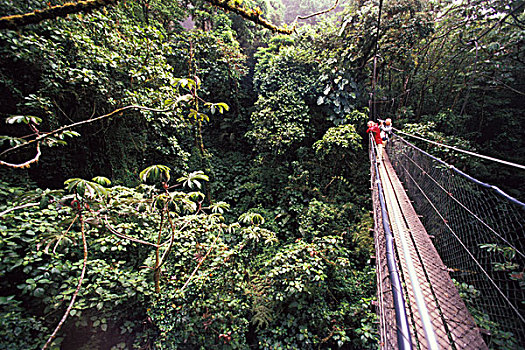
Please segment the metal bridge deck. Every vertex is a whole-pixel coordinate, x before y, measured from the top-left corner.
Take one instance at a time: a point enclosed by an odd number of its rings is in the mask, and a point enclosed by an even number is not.
[[[379,172],[395,244],[396,258],[404,288],[404,293],[412,340],[414,349],[487,349],[478,329],[448,274],[447,268],[443,263],[411,203],[386,154],[385,159],[379,167]],[[384,309],[381,316],[382,330],[382,348],[396,348],[395,323],[394,310],[388,306],[392,298],[388,273],[385,266],[385,258],[384,239],[377,235],[384,234],[378,222],[381,218],[381,211],[377,209],[377,194],[373,194],[376,225],[376,254],[377,258],[379,306]],[[416,296],[420,296],[418,305]]]

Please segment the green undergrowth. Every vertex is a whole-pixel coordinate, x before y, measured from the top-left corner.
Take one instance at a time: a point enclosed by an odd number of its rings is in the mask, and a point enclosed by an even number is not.
[[[367,214],[356,219],[343,207],[313,199],[304,204],[297,221],[299,231],[288,237],[278,233],[280,222],[271,210],[251,210],[239,215],[227,215],[230,206],[222,201],[206,205],[201,190],[208,177],[200,172],[189,173],[173,181],[168,167],[153,166],[140,173],[143,184],[136,187],[112,186],[107,178],[98,177],[91,180],[69,179],[64,190],[23,189],[5,181],[0,182],[2,221],[0,225],[0,316],[3,320],[1,347],[7,349],[36,348],[42,346],[62,316],[77,286],[83,265],[82,235],[86,238],[88,256],[86,274],[76,301],[52,348],[80,348],[80,338],[84,347],[121,349],[126,348],[206,348],[241,349],[251,347],[266,349],[328,348],[346,346],[357,348],[375,348],[377,339],[374,329],[375,314],[371,310],[371,297],[375,289],[374,267],[369,264],[371,241],[368,230],[372,221]]]

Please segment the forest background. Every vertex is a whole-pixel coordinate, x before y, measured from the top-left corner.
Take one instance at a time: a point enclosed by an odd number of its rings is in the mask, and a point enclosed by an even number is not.
[[[122,0],[98,9],[0,31],[0,163],[0,308],[2,349],[60,348],[64,349],[241,348],[282,349],[337,348],[377,348],[371,208],[366,120],[392,118],[396,127],[440,142],[523,164],[524,108],[524,1],[447,1],[441,0],[339,1],[336,10],[294,23],[297,17],[330,8],[334,0],[248,0],[227,2],[230,12],[211,5],[214,1]],[[446,149],[434,148],[431,153],[523,200],[525,191],[524,173],[486,163]],[[59,0],[11,0],[0,3],[0,16],[21,14],[65,3]],[[275,27],[258,25],[249,19],[264,18]],[[291,34],[274,34],[274,29],[293,30]]]

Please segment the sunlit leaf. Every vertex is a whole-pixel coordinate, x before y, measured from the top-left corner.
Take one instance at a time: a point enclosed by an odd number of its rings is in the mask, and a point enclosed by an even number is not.
[[[95,182],[88,181],[83,179],[76,178],[72,178],[65,181],[64,183],[66,187],[69,192],[78,194],[80,197],[84,197],[92,199],[100,198],[108,196],[108,190],[99,184]]]
[[[221,214],[230,209],[230,205],[228,203],[224,202],[218,202],[211,205],[210,204],[210,209],[211,209],[213,213],[221,213]]]
[[[7,142],[9,145],[10,146],[12,147],[28,142],[23,139],[14,137],[6,136],[2,136],[4,135],[0,136],[0,144]]]
[[[153,165],[149,167],[140,172],[139,177],[143,182],[152,181],[150,182],[161,181],[166,181],[166,182],[170,180],[170,168],[164,165]]]
[[[15,115],[17,116],[12,116],[6,119],[6,123],[11,124],[18,124],[20,123],[31,124],[29,123],[39,125],[42,121],[42,119],[38,117],[34,116]]]
[[[108,186],[112,183],[111,182],[108,178],[102,176],[99,176],[95,177],[91,180],[103,186]]]
[[[239,217],[238,221],[245,224],[255,225],[259,225],[264,224],[265,221],[261,214],[255,213],[244,213]]]
[[[71,138],[75,137],[79,137],[80,135],[81,134],[75,131],[69,130],[67,130],[57,135],[58,138],[62,139],[67,136],[67,137],[71,137]]]
[[[200,202],[201,200],[202,202],[205,198],[205,195],[201,192],[192,192],[188,193],[188,195],[189,198]]]
[[[200,189],[201,185],[200,181],[209,181],[209,177],[206,175],[201,171],[197,171],[188,174],[177,179],[177,182],[180,182],[185,186],[189,188],[193,188],[193,186],[195,186]]]

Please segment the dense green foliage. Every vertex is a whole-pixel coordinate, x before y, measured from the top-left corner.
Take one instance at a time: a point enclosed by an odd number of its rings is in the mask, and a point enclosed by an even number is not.
[[[371,261],[372,247],[366,127],[369,105],[373,117],[393,117],[395,125],[439,141],[520,162],[523,158],[522,138],[523,100],[523,54],[520,49],[522,9],[491,30],[491,25],[515,9],[503,2],[475,1],[472,9],[462,2],[385,0],[378,39],[376,1],[346,1],[333,13],[301,22],[293,36],[274,35],[235,14],[223,12],[200,0],[176,1],[125,1],[93,13],[73,15],[14,30],[0,31],[0,115],[2,122],[0,161],[19,164],[34,158],[37,143],[43,154],[27,169],[2,166],[0,185],[0,318],[0,349],[41,348],[63,316],[82,279],[75,303],[51,347],[67,349],[186,349],[203,348],[246,349],[376,348],[378,338],[372,306],[376,276]],[[329,8],[333,1],[249,0],[236,2],[257,10],[274,24],[291,23],[296,17]],[[440,149],[439,156],[496,183],[495,174],[511,175],[508,169],[501,170]],[[47,1],[12,1],[0,4],[0,15],[21,13],[48,6]],[[523,193],[522,174],[514,174],[507,184],[518,196]],[[46,137],[43,133],[86,120],[82,125]],[[371,83],[377,38],[377,87]],[[190,14],[195,29],[186,31],[181,24]],[[84,249],[88,253],[84,277]]]
[[[279,241],[274,232],[262,227],[264,220],[258,213],[241,214],[238,223],[225,224],[221,214],[229,207],[222,201],[206,208],[201,205],[204,194],[190,190],[200,188],[205,176],[197,172],[180,178],[178,182],[190,191],[163,191],[144,184],[135,189],[119,186],[105,188],[110,183],[101,177],[93,179],[104,184],[78,179],[69,180],[66,187],[75,194],[67,195],[62,191],[29,191],[2,183],[2,195],[16,201],[37,201],[34,206],[5,214],[2,226],[2,290],[20,293],[2,297],[2,317],[7,320],[5,334],[16,328],[17,341],[12,348],[35,347],[53,324],[51,315],[63,309],[66,299],[73,293],[82,265],[81,235],[85,234],[89,245],[88,270],[79,300],[74,307],[64,337],[57,340],[67,347],[75,347],[75,334],[87,331],[86,347],[111,346],[119,343],[181,347],[210,346],[218,343],[241,349],[251,344],[274,348],[279,344],[292,348],[335,342],[351,342],[365,346],[373,337],[369,304],[362,296],[373,292],[372,267],[359,265],[370,253],[370,240],[366,225],[337,234],[333,231],[344,216],[339,208],[313,200],[301,218],[303,238]],[[168,167],[158,166],[141,171],[141,179],[149,182],[151,178],[167,181]],[[169,258],[159,263],[154,243],[162,240],[169,246]],[[29,302],[32,317],[24,317],[21,303]],[[159,290],[156,295],[151,284],[159,270]],[[151,324],[145,330],[142,321],[147,318]],[[18,324],[19,317],[28,320]],[[164,247],[158,250],[164,257]],[[161,272],[157,267],[165,262]]]

